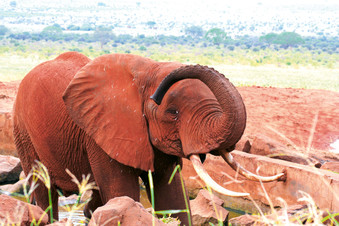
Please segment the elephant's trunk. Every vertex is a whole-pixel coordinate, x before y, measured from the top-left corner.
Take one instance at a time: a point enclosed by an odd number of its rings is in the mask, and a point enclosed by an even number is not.
[[[154,94],[151,98],[158,104],[160,104],[165,94],[172,85],[176,82],[185,79],[198,79],[207,85],[207,86],[215,96],[223,112],[220,117],[215,117],[215,123],[212,123],[213,128],[208,128],[210,138],[214,139],[216,144],[220,147],[214,147],[217,149],[231,149],[238,141],[241,137],[244,131],[246,123],[246,111],[241,96],[234,86],[221,74],[213,69],[204,66],[196,65],[187,66],[181,67],[171,73],[163,80]]]
[[[172,85],[177,82],[184,79],[198,79],[204,83],[205,83],[215,96],[221,107],[222,111],[221,115],[215,118],[215,122],[210,124],[216,126],[212,128],[208,128],[210,137],[214,140],[215,144],[214,147],[230,166],[244,176],[252,180],[263,181],[271,181],[281,179],[285,174],[280,174],[270,177],[261,177],[253,174],[246,170],[233,160],[229,152],[233,150],[236,143],[241,137],[244,131],[246,123],[246,113],[244,104],[240,95],[236,89],[224,76],[213,69],[198,65],[193,66],[184,66],[172,72],[167,76],[164,79],[159,86],[156,91],[151,97],[158,105],[160,105],[165,94]],[[200,153],[195,153],[193,149],[189,157],[195,170],[201,179],[213,189],[223,194],[230,196],[245,196],[249,193],[243,193],[233,192],[226,189],[217,184],[207,173],[203,168],[202,164],[198,155]]]

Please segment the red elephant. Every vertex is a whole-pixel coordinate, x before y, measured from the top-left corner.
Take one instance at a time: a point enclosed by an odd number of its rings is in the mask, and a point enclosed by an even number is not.
[[[71,180],[65,169],[69,170],[80,180],[83,174],[91,174],[91,181],[95,181],[100,190],[93,190],[92,199],[85,209],[85,216],[90,217],[92,211],[117,196],[127,196],[139,201],[139,177],[141,177],[149,191],[147,172],[151,170],[153,175],[155,196],[155,210],[186,209],[180,180],[180,176],[176,174],[172,183],[168,185],[168,180],[177,164],[181,164],[181,158],[187,158],[191,160],[199,176],[214,189],[225,194],[238,196],[248,194],[229,191],[216,184],[203,169],[200,158],[209,153],[222,156],[234,168],[240,168],[240,173],[254,178],[268,181],[278,179],[282,174],[267,178],[259,178],[240,167],[232,159],[229,153],[241,137],[246,126],[246,112],[241,96],[233,85],[221,74],[213,69],[198,65],[187,65],[171,62],[160,62],[130,54],[114,54],[104,55],[92,60],[77,52],[67,52],[50,61],[40,64],[27,74],[20,84],[14,108],[14,133],[16,146],[25,174],[29,173],[37,159],[47,167],[50,174],[53,205],[53,215],[57,220],[57,188],[66,194],[76,191],[78,187]],[[38,205],[44,209],[49,206],[47,188],[39,185],[33,193]],[[188,213],[176,214],[183,224],[188,225]]]

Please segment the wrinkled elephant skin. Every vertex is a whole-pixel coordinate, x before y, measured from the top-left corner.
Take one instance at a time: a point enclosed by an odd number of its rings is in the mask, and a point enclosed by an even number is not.
[[[28,174],[36,160],[41,161],[47,168],[51,176],[54,217],[57,218],[57,188],[68,194],[78,189],[64,169],[69,169],[80,181],[83,174],[91,174],[91,181],[95,181],[100,190],[93,192],[92,199],[85,209],[85,214],[90,217],[90,213],[116,196],[128,196],[139,202],[139,184],[138,177],[141,177],[149,190],[147,173],[150,169],[153,174],[156,210],[177,209],[186,209],[185,202],[178,173],[170,185],[168,181],[176,165],[181,163],[181,158],[193,159],[199,162],[196,157],[209,153],[220,154],[221,150],[232,151],[236,143],[242,135],[246,124],[246,112],[240,95],[235,88],[224,76],[213,69],[199,65],[189,66],[171,62],[158,62],[138,56],[127,54],[114,54],[104,55],[92,60],[81,54],[74,52],[69,52],[61,55],[55,59],[41,64],[28,73],[20,84],[14,108],[14,131],[15,141],[24,171]],[[45,186],[40,186],[33,192],[37,204],[45,210],[48,205],[48,194]],[[186,213],[176,215],[187,225],[188,217]]]

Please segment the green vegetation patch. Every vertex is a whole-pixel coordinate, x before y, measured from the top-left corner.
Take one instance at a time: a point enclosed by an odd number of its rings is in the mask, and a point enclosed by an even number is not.
[[[36,41],[4,38],[0,40],[0,81],[10,81],[22,79],[30,70],[41,62],[54,58],[60,54],[67,51],[75,51],[80,52],[93,59],[94,58],[104,54],[115,53],[129,53],[148,57],[158,61],[175,61],[190,64],[197,64],[213,66],[218,70],[226,75],[236,86],[249,86],[253,85],[262,86],[287,87],[314,89],[324,89],[328,90],[339,91],[339,53],[310,49],[301,46],[297,47],[281,48],[277,48],[273,46],[263,48],[259,47],[243,48],[242,46],[228,45],[205,45],[205,43],[197,43],[196,45],[178,44],[166,44],[156,43],[147,45],[142,42],[126,43],[107,40],[94,42],[60,41],[48,41],[44,40]],[[151,37],[142,36],[138,39],[147,39]]]

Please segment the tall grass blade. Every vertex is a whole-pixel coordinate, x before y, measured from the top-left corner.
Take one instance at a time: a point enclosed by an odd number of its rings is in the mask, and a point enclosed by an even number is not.
[[[152,225],[155,226],[155,210],[154,195],[154,190],[153,179],[151,170],[148,171],[148,176],[150,189],[151,197],[152,213],[153,216],[152,221]]]
[[[32,170],[33,180],[36,181],[38,179],[42,181],[48,190],[49,206],[47,209],[49,208],[50,216],[50,222],[52,223],[54,222],[53,213],[53,208],[51,192],[51,181],[48,172],[47,167],[42,164],[41,162],[36,160],[36,165],[33,166]]]
[[[186,195],[186,191],[183,178],[181,173],[181,169],[180,165],[177,165],[173,171],[173,172],[170,178],[169,183],[169,185],[172,181],[174,177],[175,173],[179,173],[182,189],[185,202],[186,210],[185,212],[187,212],[189,225],[190,226],[192,225],[190,213],[190,210],[188,200]]]

